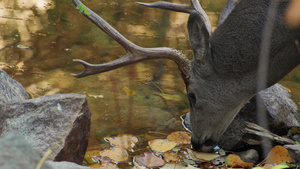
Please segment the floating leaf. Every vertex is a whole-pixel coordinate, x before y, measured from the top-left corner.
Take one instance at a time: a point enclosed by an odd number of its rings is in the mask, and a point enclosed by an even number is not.
[[[112,147],[114,148],[103,150],[105,151],[100,152],[100,156],[105,157],[107,157],[111,159],[115,162],[123,162],[127,160],[128,158],[128,154],[126,150],[118,147]]]
[[[184,169],[198,169],[198,168],[188,164],[188,166]]]
[[[244,168],[249,167],[255,165],[252,163],[247,163],[241,160],[241,159],[238,155],[232,154],[231,154],[227,156],[225,161],[226,165],[231,166],[233,168]]]
[[[157,95],[168,101],[182,101],[182,99],[180,95],[174,95],[162,93],[158,93],[154,94]]]
[[[134,158],[134,162],[138,164],[149,168],[160,167],[164,165],[165,163],[163,159],[154,155],[153,153],[145,153],[144,155],[136,156]]]
[[[185,169],[186,168],[183,164],[175,163],[169,163],[171,164],[166,164],[162,167],[159,168],[161,169]]]
[[[180,157],[178,153],[179,152],[168,151],[167,152],[163,154],[164,160],[167,162],[172,162],[170,161],[176,162],[180,161]]]
[[[281,165],[277,165],[271,168],[274,169],[284,169],[288,168],[292,168],[296,167],[289,164],[279,164]]]
[[[83,4],[80,4],[76,7],[77,11],[78,9],[80,13],[84,13],[86,15],[90,15],[90,14],[87,9]]]
[[[93,164],[97,163],[97,160],[94,160],[94,157],[99,156],[101,151],[99,150],[89,150],[91,151],[87,151],[85,154],[84,158],[87,162],[89,164]]]
[[[96,163],[96,164],[89,165],[90,168],[100,168],[101,163],[100,165],[100,163]]]
[[[128,134],[123,134],[125,135],[120,135],[116,137],[104,137],[104,140],[109,141],[111,145],[126,149],[132,149],[138,141],[138,140],[135,136]]]
[[[116,164],[110,163],[105,163],[107,164],[103,164],[97,169],[119,169],[119,168]]]
[[[167,139],[171,141],[174,141],[181,144],[189,144],[191,139],[191,136],[189,132],[183,131],[178,131],[174,132],[167,136]]]
[[[148,142],[149,145],[152,150],[158,152],[166,152],[174,148],[177,144],[176,142],[170,141],[167,139],[154,139],[156,140],[152,140]]]
[[[183,162],[189,165],[193,165],[196,164],[194,160],[184,159],[183,158]]]
[[[266,159],[266,163],[271,164],[276,164],[289,163],[293,161],[293,160],[289,153],[288,154],[288,150],[281,146],[277,145],[278,146],[273,147],[269,153]]]
[[[187,149],[188,154],[190,158],[196,161],[201,161],[205,162],[215,160],[213,159],[217,158],[221,156],[219,154],[211,153],[207,153],[192,151],[191,149]]]
[[[124,86],[122,90],[126,93],[127,96],[135,96],[136,94],[136,92],[135,91],[131,89],[126,86],[125,87]]]

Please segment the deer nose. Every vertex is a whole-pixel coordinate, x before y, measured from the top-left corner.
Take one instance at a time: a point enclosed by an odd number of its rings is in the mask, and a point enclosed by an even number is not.
[[[217,142],[211,139],[208,139],[204,141],[204,142],[194,137],[192,137],[191,142],[193,149],[197,151],[204,152],[213,152],[213,148],[216,146]]]

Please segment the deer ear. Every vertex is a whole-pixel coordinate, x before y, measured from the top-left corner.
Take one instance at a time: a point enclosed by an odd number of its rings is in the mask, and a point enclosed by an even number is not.
[[[188,30],[190,43],[193,49],[194,53],[194,60],[196,61],[200,61],[203,65],[206,61],[206,56],[209,50],[209,39],[210,35],[205,24],[204,20],[198,12],[194,11],[192,13],[191,11],[188,21]]]

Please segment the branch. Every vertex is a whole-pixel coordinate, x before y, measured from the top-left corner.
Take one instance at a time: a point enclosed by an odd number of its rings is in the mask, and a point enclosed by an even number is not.
[[[282,144],[297,144],[296,142],[290,139],[286,138],[284,138],[273,133],[268,130],[265,129],[261,127],[256,124],[245,121],[245,129],[244,129],[241,131],[245,134],[250,134],[262,137],[267,138],[275,142]]]

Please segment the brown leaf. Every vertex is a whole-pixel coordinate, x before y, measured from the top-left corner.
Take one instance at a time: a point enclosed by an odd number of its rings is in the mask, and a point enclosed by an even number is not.
[[[281,146],[277,145],[278,146],[273,147],[269,153],[266,159],[266,163],[271,164],[276,164],[289,163],[293,161],[293,160],[289,153],[288,154],[288,150]]]
[[[207,153],[192,151],[191,149],[187,149],[188,154],[190,158],[197,161],[201,161],[205,162],[213,160],[216,158],[217,158],[221,155],[213,153]]]
[[[188,132],[184,131],[178,131],[174,132],[167,136],[167,138],[168,140],[177,142],[181,144],[190,144],[191,136],[192,135]]]
[[[104,140],[109,141],[111,145],[122,148],[126,149],[130,149],[133,148],[138,141],[138,139],[134,136],[130,134],[123,134],[125,135],[120,135],[116,137],[104,137]]]
[[[170,150],[174,148],[177,144],[177,143],[173,141],[169,141],[168,139],[154,139],[156,140],[152,140],[148,142],[149,145],[152,150],[158,152],[165,152]]]
[[[112,147],[114,148],[103,150],[105,151],[100,152],[100,156],[105,157],[107,157],[111,159],[115,162],[123,162],[127,160],[128,158],[128,154],[126,150],[118,147]]]
[[[143,155],[135,156],[134,159],[134,161],[138,164],[149,168],[160,167],[164,165],[165,163],[163,159],[154,155],[153,153],[146,153]]]
[[[178,152],[169,151],[163,154],[163,156],[165,161],[168,162],[172,162],[170,161],[176,162],[180,161],[180,157],[178,153]]]

